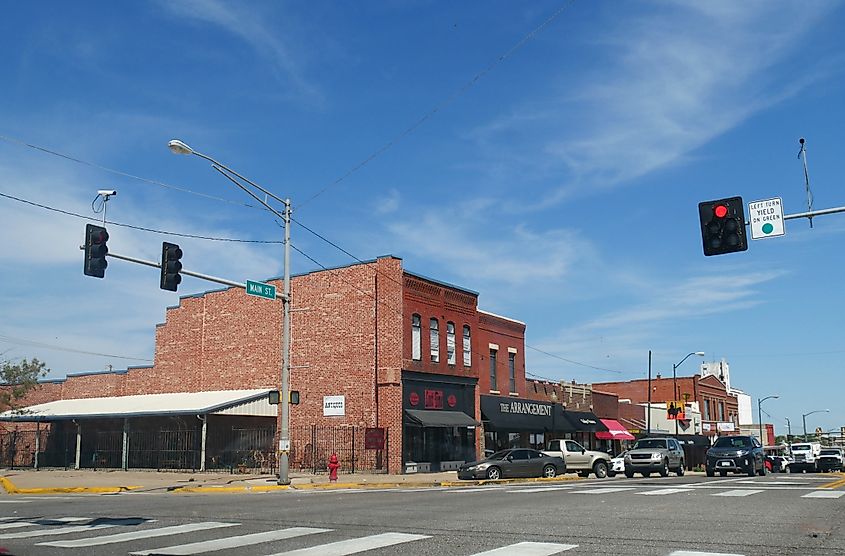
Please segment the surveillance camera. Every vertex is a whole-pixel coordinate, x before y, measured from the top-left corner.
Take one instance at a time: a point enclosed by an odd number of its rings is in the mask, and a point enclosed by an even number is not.
[[[115,196],[117,195],[117,191],[113,190],[98,190],[98,194],[102,196]]]

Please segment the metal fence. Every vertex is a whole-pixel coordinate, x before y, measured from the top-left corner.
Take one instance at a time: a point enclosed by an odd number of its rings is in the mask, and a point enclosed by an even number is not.
[[[387,473],[389,437],[385,429],[384,450],[365,450],[365,427],[305,425],[291,428],[290,472],[326,473],[328,460],[332,453],[337,454],[341,466],[338,472],[345,473],[365,472]],[[212,427],[206,438],[206,469],[248,473],[278,473],[275,427],[246,428],[235,427]],[[129,430],[128,437],[127,467],[137,469],[182,470],[199,470],[202,456],[201,431],[193,429],[163,430]],[[40,430],[0,432],[0,467],[32,468],[35,464],[35,435],[39,433],[38,467],[74,468],[76,461],[76,432],[72,430]],[[120,469],[123,465],[123,430],[87,430],[83,429],[80,448],[80,468]]]

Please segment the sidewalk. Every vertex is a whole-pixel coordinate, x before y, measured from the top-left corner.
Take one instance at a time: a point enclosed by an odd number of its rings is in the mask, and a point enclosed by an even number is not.
[[[112,493],[133,491],[146,492],[259,492],[288,489],[347,488],[427,486],[447,486],[451,484],[473,485],[473,481],[458,481],[456,472],[396,475],[380,474],[341,474],[336,482],[329,482],[327,474],[318,475],[301,473],[291,473],[291,485],[278,485],[276,475],[239,474],[221,473],[190,473],[147,471],[63,470],[23,470],[7,469],[0,471],[0,494]]]

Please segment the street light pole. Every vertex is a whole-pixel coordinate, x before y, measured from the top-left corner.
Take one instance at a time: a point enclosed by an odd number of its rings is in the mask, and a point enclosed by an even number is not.
[[[692,352],[688,354],[678,363],[673,365],[673,401],[678,401],[678,394],[676,379],[676,371],[679,366],[688,358],[693,355],[700,356],[704,356],[706,353],[698,351],[700,352]],[[679,432],[679,427],[677,418],[675,420],[675,435],[678,436]],[[684,412],[686,409],[684,403]]]
[[[290,274],[290,228],[292,207],[290,199],[282,199],[274,194],[211,157],[196,151],[182,141],[173,139],[167,145],[174,154],[195,155],[212,163],[212,167],[275,215],[282,219],[284,226],[284,270],[282,304],[282,356],[279,398],[280,412],[279,461],[278,485],[289,485],[289,457],[290,443],[289,430],[290,396],[289,391],[290,369],[290,305],[291,301]],[[284,210],[280,213],[259,196],[242,184],[239,180],[245,182],[267,196],[283,204]]]
[[[829,412],[829,409],[825,409],[821,410],[816,410],[802,415],[803,431],[803,439],[805,443],[807,440],[806,417],[813,414],[823,412]]]
[[[785,418],[786,423],[788,428],[787,441],[787,443],[789,443],[791,436],[791,423],[789,418]]]
[[[760,441],[763,446],[767,445],[763,437],[763,432],[762,413],[761,406],[763,402],[769,399],[776,399],[780,397],[777,395],[773,395],[760,399],[758,397],[758,414],[760,437]]]

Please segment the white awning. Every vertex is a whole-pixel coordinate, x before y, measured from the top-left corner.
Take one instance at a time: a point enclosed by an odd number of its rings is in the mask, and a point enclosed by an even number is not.
[[[76,419],[117,418],[142,417],[191,414],[202,415],[217,413],[242,415],[277,416],[277,406],[269,404],[269,393],[272,389],[253,389],[182,393],[168,393],[94,398],[59,400],[0,413],[0,421],[54,421]]]

